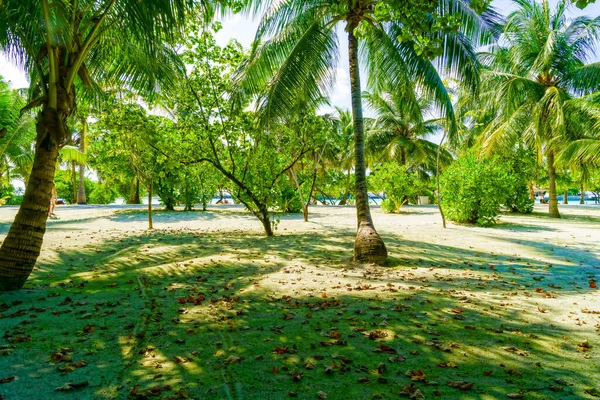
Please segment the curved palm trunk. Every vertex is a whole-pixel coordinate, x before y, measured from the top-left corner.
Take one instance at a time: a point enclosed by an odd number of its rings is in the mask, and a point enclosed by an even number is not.
[[[0,291],[18,290],[24,285],[34,267],[40,252],[46,227],[54,178],[58,155],[58,143],[60,143],[60,133],[58,113],[54,110],[45,105],[38,117],[36,128],[37,134],[34,161],[22,203],[7,236],[0,247]]]
[[[349,23],[348,28],[349,64],[353,120],[355,149],[355,176],[356,204],[358,228],[354,246],[354,260],[360,262],[382,264],[387,261],[387,248],[374,226],[370,212],[368,201],[368,195],[366,181],[366,173],[364,149],[364,131],[362,111],[360,76],[358,62],[358,41],[354,33],[355,24]]]
[[[554,151],[550,150],[547,155],[548,166],[549,180],[549,214],[551,218],[559,218],[561,217],[559,212],[558,205],[556,186],[556,169],[554,163]]]
[[[87,202],[84,184],[84,173],[85,167],[83,163],[79,165],[79,186],[77,196],[77,204],[87,204]],[[86,150],[85,145],[85,139],[87,127],[87,122],[85,117],[81,119],[82,125],[82,129],[80,135],[80,150],[84,155]]]

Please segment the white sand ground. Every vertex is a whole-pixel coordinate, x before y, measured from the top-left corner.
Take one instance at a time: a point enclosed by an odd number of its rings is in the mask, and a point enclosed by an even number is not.
[[[119,250],[109,268],[119,268],[119,258],[142,259],[164,252],[167,256],[148,269],[168,273],[188,263],[196,265],[221,260],[235,262],[283,266],[256,277],[237,293],[249,293],[253,290],[269,291],[275,296],[289,295],[296,296],[347,296],[353,288],[352,296],[393,296],[399,291],[422,293],[428,302],[438,296],[453,299],[476,320],[500,321],[503,327],[518,326],[516,333],[529,331],[537,349],[530,362],[540,361],[554,371],[576,371],[570,379],[577,383],[573,398],[587,398],[583,388],[597,385],[600,373],[597,369],[600,357],[600,290],[589,287],[592,281],[600,282],[600,206],[561,205],[562,219],[547,218],[547,206],[537,205],[533,215],[503,215],[498,226],[490,229],[449,223],[447,229],[442,228],[439,214],[435,206],[404,207],[401,215],[385,215],[375,206],[372,210],[375,224],[388,246],[391,264],[386,267],[364,266],[353,267],[350,261],[355,222],[355,210],[351,207],[319,206],[311,208],[310,222],[304,223],[300,215],[283,215],[276,231],[288,248],[263,240],[261,223],[237,206],[214,206],[209,213],[156,212],[154,223],[157,232],[173,232],[199,237],[208,232],[217,239],[217,253],[203,256],[193,254],[194,246],[175,253],[160,244],[160,236],[146,236],[145,245],[128,252],[127,248]],[[117,206],[58,206],[56,212],[58,219],[50,219],[36,277],[50,277],[53,262],[60,259],[73,261],[71,253],[101,251],[103,244],[140,235],[147,227],[146,216],[140,206],[137,213],[128,211],[137,207]],[[476,340],[466,341],[462,351],[471,358],[508,357],[503,351],[479,347]],[[0,207],[0,241],[4,237],[16,212],[16,208]],[[228,240],[244,234],[254,237],[257,244],[251,250],[228,245]],[[452,305],[435,311],[442,321],[451,321]],[[93,271],[75,275],[79,279],[92,279]],[[587,339],[590,348],[582,352],[578,345]],[[376,291],[357,289],[366,285],[378,287]],[[123,262],[122,268],[131,267],[131,262]],[[461,335],[471,334],[463,329]],[[492,395],[480,398],[497,398]]]
[[[449,223],[446,229],[442,228],[437,206],[405,206],[400,215],[384,214],[376,205],[372,210],[375,225],[388,245],[392,265],[411,266],[420,262],[430,262],[438,274],[457,272],[438,268],[468,264],[481,268],[497,263],[499,272],[511,268],[510,264],[525,264],[525,269],[519,272],[539,276],[535,281],[543,283],[546,290],[548,284],[569,288],[569,293],[581,307],[600,310],[600,291],[588,291],[589,280],[594,279],[600,284],[600,206],[571,204],[559,206],[563,219],[551,219],[547,217],[547,205],[537,205],[533,215],[503,214],[497,227],[487,228]],[[40,262],[51,262],[65,249],[92,248],[104,240],[133,235],[148,228],[143,206],[57,206],[57,218],[49,220]],[[229,234],[249,233],[260,236],[263,227],[258,220],[238,206],[221,205],[211,207],[208,213],[158,212],[154,214],[154,229],[159,230],[179,230],[200,233],[205,232],[218,233],[222,239]],[[310,211],[310,223],[303,222],[301,215],[290,214],[281,216],[275,235],[325,234],[330,233],[349,250],[340,255],[340,247],[332,248],[331,265],[349,264],[355,223],[355,211],[353,207],[328,206],[313,206]],[[4,237],[16,212],[16,207],[0,207],[0,241]],[[562,298],[551,306],[571,312],[573,308]],[[414,272],[416,277],[431,275],[425,267]],[[133,213],[126,211],[133,209],[141,212]]]

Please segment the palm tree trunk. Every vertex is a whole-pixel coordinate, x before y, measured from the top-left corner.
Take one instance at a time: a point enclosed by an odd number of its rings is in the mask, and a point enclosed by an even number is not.
[[[580,185],[580,204],[585,204],[585,197],[584,186],[582,182]]]
[[[149,182],[148,189],[148,229],[153,229],[153,224],[152,205],[152,182]]]
[[[79,186],[77,194],[77,204],[86,204],[87,202],[84,184],[84,173],[85,167],[82,162],[79,166]],[[80,150],[82,154],[85,154],[86,146],[85,148],[85,143],[87,126],[87,122],[85,116],[81,120],[82,125],[82,129],[80,133]]]
[[[564,190],[563,195],[563,204],[568,204],[568,190]]]
[[[440,213],[442,220],[442,224],[443,228],[446,228],[446,222],[445,217],[441,203],[440,177],[440,155],[443,143],[446,137],[447,133],[447,129],[444,129],[443,136],[439,144],[437,149],[436,168],[436,182],[438,197],[437,202]]]
[[[72,161],[71,164],[72,177],[71,177],[73,189],[73,199],[71,203],[71,204],[75,204],[77,201],[77,193],[78,195],[77,188],[77,178],[76,165],[75,161]]]
[[[347,29],[348,33],[349,63],[352,106],[355,149],[355,191],[358,228],[354,246],[354,260],[358,262],[382,264],[387,261],[387,250],[385,244],[376,230],[373,223],[368,202],[368,195],[366,181],[366,172],[364,148],[364,131],[362,109],[360,75],[358,61],[358,41],[354,33],[357,24],[349,21]]]
[[[559,212],[558,205],[556,186],[556,171],[554,163],[554,151],[550,150],[547,155],[548,166],[549,180],[549,214],[551,218],[559,218],[561,217]]]
[[[37,135],[34,162],[25,192],[22,204],[9,231],[0,248],[0,291],[18,290],[22,288],[34,267],[40,252],[46,227],[54,178],[58,155],[58,146],[61,140],[58,113],[44,104],[43,111],[39,114],[36,126]]]

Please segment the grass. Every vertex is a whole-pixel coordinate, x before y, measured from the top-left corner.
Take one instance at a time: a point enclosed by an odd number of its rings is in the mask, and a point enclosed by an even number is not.
[[[14,377],[10,382],[0,384],[0,393],[8,399],[41,398],[111,399],[115,398],[278,399],[293,397],[311,399],[396,398],[400,395],[446,399],[572,399],[591,398],[600,381],[598,362],[600,311],[597,290],[588,286],[594,270],[576,264],[586,250],[573,248],[568,262],[553,243],[537,243],[532,238],[510,236],[519,224],[498,229],[460,228],[476,230],[495,239],[494,253],[439,243],[436,239],[410,241],[410,235],[385,234],[392,258],[389,266],[380,267],[350,264],[353,230],[342,227],[309,232],[283,231],[273,239],[235,229],[206,229],[164,228],[152,231],[117,230],[105,235],[90,231],[94,218],[83,218],[70,225],[95,238],[87,241],[68,240],[44,256],[23,291],[0,294],[0,379]],[[204,224],[223,217],[223,213],[158,213],[158,221],[201,219]],[[114,225],[144,218],[144,213],[126,212],[109,215]],[[530,257],[510,255],[517,243],[531,248]],[[596,296],[595,309],[582,305],[582,297]],[[48,234],[62,234],[61,221],[55,221]]]

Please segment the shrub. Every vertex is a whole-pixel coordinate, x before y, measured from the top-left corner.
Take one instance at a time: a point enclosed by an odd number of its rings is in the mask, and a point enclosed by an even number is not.
[[[281,191],[281,195],[279,199],[278,209],[286,213],[300,213],[302,210],[302,206],[299,195],[291,186],[285,185]]]
[[[7,205],[21,205],[23,200],[24,195],[15,195],[8,201]]]
[[[95,185],[94,189],[89,194],[87,197],[87,202],[91,204],[110,204],[114,202],[118,196],[117,191],[110,188],[104,184],[99,183]]]
[[[441,186],[442,202],[446,216],[450,220],[461,223],[476,223],[482,226],[487,226],[495,224],[500,211],[501,205],[505,203],[507,196],[512,187],[511,177],[506,164],[498,156],[490,159],[478,159],[472,152],[455,160],[441,176]]]
[[[527,213],[532,213],[534,206],[534,199],[531,198],[528,184],[534,176],[535,172],[535,157],[531,151],[523,148],[519,148],[503,158],[503,161],[506,163],[510,177],[510,187],[507,194],[507,198],[505,202],[506,207],[514,212]]]
[[[405,167],[391,162],[385,163],[377,167],[373,172],[370,178],[370,182],[373,190],[377,192],[384,192],[387,201],[385,205],[382,203],[381,207],[384,212],[393,213],[399,213],[402,206],[408,202],[409,198],[416,196],[415,187],[415,181],[414,176],[408,173]]]

